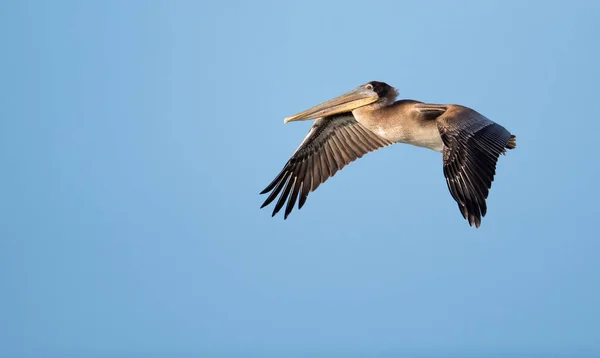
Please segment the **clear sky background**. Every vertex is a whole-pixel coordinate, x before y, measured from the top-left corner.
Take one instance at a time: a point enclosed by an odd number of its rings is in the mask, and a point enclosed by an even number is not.
[[[0,164],[0,357],[600,357],[600,278],[599,189],[600,1],[335,1],[14,1],[0,3]],[[285,220],[259,207],[265,198],[258,193],[273,179],[307,133],[311,122],[284,124],[282,119],[371,80],[382,80],[398,88],[401,97],[436,103],[460,103],[474,108],[517,135],[518,148],[501,158],[481,229],[469,228],[447,190],[439,153],[405,145],[392,146],[359,159],[311,194],[304,208]]]

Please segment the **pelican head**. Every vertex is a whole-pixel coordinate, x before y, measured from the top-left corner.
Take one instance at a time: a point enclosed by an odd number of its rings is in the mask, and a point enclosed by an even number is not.
[[[346,112],[350,112],[358,108],[370,105],[378,107],[382,107],[393,103],[398,94],[394,88],[383,82],[371,81],[349,92],[290,117],[284,118],[284,123],[295,121],[314,119],[333,115]]]

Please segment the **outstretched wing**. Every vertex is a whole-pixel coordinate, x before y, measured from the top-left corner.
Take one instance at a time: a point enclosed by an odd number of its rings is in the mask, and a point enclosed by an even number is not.
[[[315,190],[330,177],[347,165],[367,153],[388,145],[393,144],[367,129],[357,122],[352,114],[347,113],[316,119],[307,136],[277,176],[260,194],[271,192],[261,207],[267,206],[279,195],[278,200],[273,211],[273,216],[279,212],[287,200],[284,219],[290,214],[298,198],[298,209],[302,208],[309,193]]]
[[[437,118],[437,126],[444,144],[443,155],[443,161],[444,173],[450,193],[458,205],[463,217],[469,221],[470,226],[474,225],[478,228],[487,211],[486,202],[491,185],[494,179],[496,164],[500,154],[504,154],[507,149],[514,149],[516,145],[516,137],[503,127],[495,123],[473,110],[466,107],[453,105],[448,107],[447,111]]]

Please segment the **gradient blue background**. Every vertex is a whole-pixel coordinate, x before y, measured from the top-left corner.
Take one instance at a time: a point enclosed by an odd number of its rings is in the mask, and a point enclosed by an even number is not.
[[[600,3],[592,1],[351,2],[131,1],[5,1],[0,4],[1,75],[0,90],[0,357],[600,357],[600,236],[598,232],[600,164],[598,145],[599,122]],[[447,190],[438,153],[400,144],[369,155],[346,168],[309,197],[305,207],[284,220],[258,208],[265,197],[257,195],[277,173],[307,133],[311,122],[283,124],[283,118],[371,80],[383,80],[398,88],[402,97],[437,103],[459,103],[473,107],[517,134],[518,148],[501,158],[481,230],[468,227]]]

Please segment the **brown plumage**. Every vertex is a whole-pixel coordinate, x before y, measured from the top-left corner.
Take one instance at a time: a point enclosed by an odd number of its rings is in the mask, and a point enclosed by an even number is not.
[[[472,109],[463,106],[430,104],[409,100],[394,101],[398,92],[385,83],[372,81],[353,91],[287,119],[285,121],[304,120],[318,117],[307,136],[277,176],[260,194],[270,193],[261,208],[267,206],[279,196],[272,214],[276,214],[286,205],[284,219],[289,216],[297,200],[299,209],[305,204],[308,195],[345,166],[367,153],[395,143],[406,143],[442,152],[444,173],[450,193],[457,203],[463,217],[473,226],[479,227],[487,211],[486,201],[495,173],[495,168],[499,155],[516,147],[516,138],[503,127],[491,121]]]
[[[271,203],[283,189],[282,193],[274,208],[273,215],[277,213],[288,198],[284,219],[290,214],[299,195],[299,209],[303,206],[309,193],[317,189],[319,185],[323,183],[348,164],[367,153],[392,144],[368,130],[355,120],[351,113],[346,113],[341,115],[317,119],[307,136],[276,178],[260,194],[265,194],[271,191],[261,208]]]

